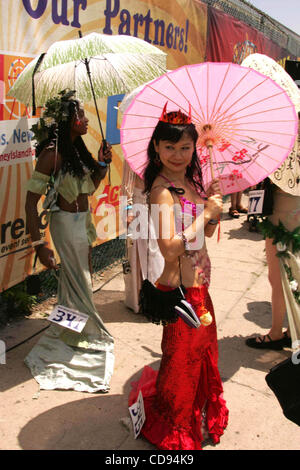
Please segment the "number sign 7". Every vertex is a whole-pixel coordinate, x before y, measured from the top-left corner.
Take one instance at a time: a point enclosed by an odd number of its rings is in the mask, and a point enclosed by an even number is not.
[[[264,190],[253,190],[255,191],[250,191],[249,195],[249,199],[248,214],[258,214],[256,215],[262,214],[263,210],[264,192]]]

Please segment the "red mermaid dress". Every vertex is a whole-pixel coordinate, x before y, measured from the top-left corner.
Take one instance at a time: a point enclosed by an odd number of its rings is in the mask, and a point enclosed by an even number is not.
[[[203,430],[205,428],[214,443],[218,443],[228,421],[228,411],[223,396],[223,389],[218,367],[218,350],[215,318],[211,299],[209,295],[207,285],[187,288],[186,300],[192,304],[199,318],[205,309],[211,313],[213,320],[209,326],[201,326],[197,329],[189,327],[180,317],[176,323],[163,327],[162,350],[162,357],[159,371],[155,371],[149,366],[145,367],[138,382],[132,383],[132,388],[129,398],[129,407],[135,402],[141,389],[144,401],[146,420],[141,431],[142,435],[159,449],[172,450],[201,450],[204,439]],[[158,285],[160,289],[165,290],[169,287]]]

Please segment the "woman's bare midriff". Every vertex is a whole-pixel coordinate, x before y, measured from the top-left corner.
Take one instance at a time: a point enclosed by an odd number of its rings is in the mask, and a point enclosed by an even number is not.
[[[180,259],[181,271],[182,284],[186,287],[199,287],[205,283],[207,283],[207,278],[203,277],[199,277],[199,269],[194,269],[192,259],[181,255]],[[169,262],[165,260],[165,264],[164,269],[160,277],[157,281],[160,284],[165,285],[169,287],[176,287],[180,285],[180,271],[178,257],[175,261]],[[201,249],[199,253],[203,253],[203,255],[207,256],[207,251]]]
[[[72,202],[71,204],[69,203],[60,195],[58,197],[57,203],[61,210],[68,212],[74,213],[75,212],[84,212],[88,211],[89,207],[88,196],[87,194],[79,194],[79,195],[76,201]]]

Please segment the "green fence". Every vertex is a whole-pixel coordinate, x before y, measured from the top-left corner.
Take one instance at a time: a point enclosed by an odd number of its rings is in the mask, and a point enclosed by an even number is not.
[[[92,265],[94,273],[100,273],[104,271],[109,267],[120,260],[125,257],[125,240],[123,239],[117,238],[103,244],[97,246],[93,248],[92,255]],[[57,288],[57,279],[53,274],[51,270],[47,270],[40,273],[39,277],[41,282],[41,294],[39,297],[39,301],[44,300],[50,296],[56,294]]]

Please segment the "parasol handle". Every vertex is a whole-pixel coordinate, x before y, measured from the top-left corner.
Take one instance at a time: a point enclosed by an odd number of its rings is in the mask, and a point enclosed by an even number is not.
[[[34,78],[36,73],[37,73],[40,66],[46,54],[47,53],[42,53],[39,57],[37,62],[34,68],[32,76],[32,116],[35,116],[36,114],[36,110],[35,93],[35,87]]]
[[[102,138],[103,141],[105,141],[103,130],[102,126],[98,109],[96,101],[96,99],[92,83],[88,60],[85,58],[84,60],[87,71],[88,76],[91,87],[91,89],[95,106],[98,120]]]
[[[211,175],[213,181],[214,179],[214,173],[212,157],[212,152],[213,144],[212,140],[207,140],[206,143],[206,147],[208,148],[210,159],[210,163]]]
[[[213,181],[214,179],[214,171],[213,166],[212,155],[213,141],[211,140],[207,140],[206,143],[205,143],[208,149],[210,157],[210,163],[211,175]],[[219,243],[221,234],[220,219],[220,215],[218,218],[218,235],[217,240]]]
[[[97,104],[91,77],[91,71],[90,73],[89,63],[86,57],[84,60],[84,61],[86,68],[88,77],[90,84],[94,102],[97,116],[100,129],[103,142],[103,150],[105,150],[107,145],[106,138],[105,140],[104,135],[100,117]],[[80,29],[78,32],[80,38],[82,38],[82,34]],[[111,159],[106,159],[105,161],[106,163],[110,163],[111,161]]]

